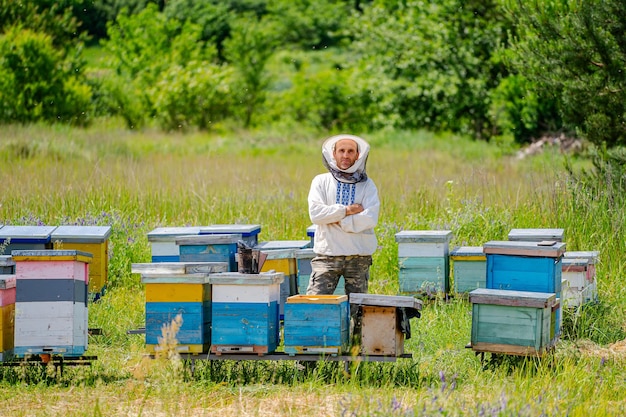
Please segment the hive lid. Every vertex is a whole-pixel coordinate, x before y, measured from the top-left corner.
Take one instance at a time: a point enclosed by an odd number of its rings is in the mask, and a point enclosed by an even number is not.
[[[287,298],[286,302],[289,304],[339,304],[348,301],[348,295],[294,295]]]
[[[178,274],[174,273],[168,274],[159,273],[155,274],[146,273],[141,275],[140,282],[146,284],[209,284],[209,273],[197,273],[185,274],[187,273]]]
[[[242,238],[241,234],[207,234],[203,235],[194,235],[180,236],[175,239],[175,243],[180,246],[201,245],[228,244],[234,244],[241,240]]]
[[[519,241],[491,241],[483,244],[483,250],[485,254],[515,255],[524,256],[547,257],[561,257],[565,251],[566,244],[562,242],[550,241],[535,242]]]
[[[256,274],[245,274],[237,272],[221,272],[219,273],[215,273],[209,274],[209,281],[211,284],[234,285],[268,285],[279,284],[284,281],[284,272],[263,272]]]
[[[187,235],[197,235],[201,232],[199,227],[158,227],[150,231],[147,235],[148,241],[152,242],[167,241],[174,241],[176,237]]]
[[[459,246],[461,247],[456,247],[450,252],[450,256],[485,256],[482,246]]]
[[[565,256],[562,260],[562,268],[565,269],[570,266],[586,266],[590,265],[590,259],[588,258],[565,258]]]
[[[259,234],[261,230],[261,226],[257,224],[215,224],[208,226],[203,226],[198,229],[200,229],[199,234],[203,235],[208,234],[239,234],[243,237],[247,237],[254,236]]]
[[[422,301],[411,296],[385,295],[362,293],[350,293],[350,303],[352,304],[376,306],[403,307],[401,308],[412,308],[420,310],[422,307]]]
[[[469,299],[471,303],[482,304],[486,304],[503,305],[519,307],[527,307],[544,308],[554,306],[557,302],[556,294],[552,293],[504,290],[480,288],[474,290],[469,293]]]
[[[579,258],[588,259],[590,264],[596,264],[598,260],[599,255],[599,251],[566,251],[564,254],[564,259],[567,258]]]
[[[255,249],[258,249],[262,251],[267,252],[274,250],[295,249],[302,249],[310,247],[310,240],[275,240],[273,241],[269,241],[261,242],[255,246]]]
[[[52,260],[57,261],[74,260],[88,263],[92,261],[93,255],[87,252],[76,250],[12,250],[12,259],[17,262],[26,261],[48,261]]]
[[[399,243],[432,243],[449,242],[452,237],[452,232],[448,230],[405,230],[395,234],[395,240]]]
[[[0,243],[4,242],[9,238],[11,243],[46,243],[50,242],[50,235],[56,228],[56,226],[6,226],[0,228]]]
[[[229,264],[226,262],[164,262],[160,263],[133,263],[131,266],[131,273],[148,274],[181,274],[204,273],[227,272],[229,269]]]
[[[564,229],[558,228],[521,228],[519,229],[511,229],[508,235],[508,239],[512,241],[532,241],[555,240],[561,242],[563,241]]]
[[[91,226],[69,225],[60,225],[51,234],[51,241],[62,240],[67,240],[76,243],[101,243],[107,240],[111,233],[111,226]]]
[[[295,250],[295,255],[296,259],[309,259],[315,257],[316,255],[313,249],[314,248],[305,248],[307,249],[303,249]]]

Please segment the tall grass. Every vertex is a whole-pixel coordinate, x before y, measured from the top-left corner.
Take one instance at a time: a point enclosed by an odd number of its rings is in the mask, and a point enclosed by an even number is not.
[[[489,240],[505,240],[511,228],[563,228],[568,250],[600,250],[598,270],[600,303],[565,314],[564,338],[554,354],[543,358],[479,357],[467,348],[471,327],[470,306],[465,298],[435,299],[425,305],[421,318],[412,320],[412,337],[405,342],[405,350],[414,356],[394,363],[352,363],[346,371],[341,363],[321,363],[314,370],[290,361],[199,361],[181,373],[167,360],[146,360],[143,356],[143,336],[126,333],[144,325],[143,287],[130,270],[131,263],[150,261],[150,248],[145,235],[155,227],[231,223],[261,224],[260,240],[305,239],[309,220],[305,200],[312,177],[323,171],[320,152],[321,138],[308,132],[217,132],[213,134],[168,135],[156,132],[129,132],[110,124],[79,130],[58,126],[9,127],[0,131],[0,224],[106,224],[112,226],[109,289],[105,297],[89,307],[90,327],[102,328],[104,334],[91,337],[88,353],[99,357],[92,366],[66,369],[62,375],[50,369],[1,368],[0,397],[7,406],[1,414],[12,415],[279,415],[292,416],[347,415],[370,416],[407,415],[523,415],[620,415],[624,413],[626,346],[625,292],[622,277],[624,207],[619,196],[593,195],[570,180],[563,167],[563,156],[553,150],[523,161],[491,145],[462,138],[418,132],[382,132],[371,135],[372,150],[367,169],[379,188],[382,205],[370,292],[395,295],[398,291],[397,231],[410,229],[448,229],[454,233],[452,245],[480,245]]]

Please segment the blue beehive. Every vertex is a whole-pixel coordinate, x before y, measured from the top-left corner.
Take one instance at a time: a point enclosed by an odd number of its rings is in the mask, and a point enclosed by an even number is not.
[[[180,262],[227,262],[229,266],[229,271],[233,272],[238,270],[236,259],[237,247],[237,242],[241,240],[241,235],[237,234],[217,234],[213,235],[198,235],[182,236],[177,238],[175,243],[179,246]]]
[[[182,236],[197,235],[201,232],[199,227],[158,227],[149,232],[147,235],[148,240],[151,246],[151,258],[152,262],[180,262],[180,257],[179,247],[176,243],[176,239]]]
[[[199,234],[204,235],[212,235],[235,234],[241,235],[241,240],[245,242],[248,246],[253,247],[258,244],[258,236],[261,230],[261,226],[257,224],[217,224],[213,225],[200,227],[200,231]]]
[[[285,307],[284,332],[284,351],[290,355],[301,354],[323,354],[336,355],[348,350],[349,344],[349,304],[347,295],[296,295],[288,298]]]
[[[211,351],[219,355],[226,353],[248,353],[261,355],[274,352],[280,343],[279,329],[279,309],[280,285],[284,278],[283,272],[272,272],[256,274],[243,274],[236,272],[209,274],[209,281],[212,286],[212,318]]]
[[[396,233],[395,238],[398,243],[399,279],[400,292],[407,294],[419,294],[440,292],[449,293],[449,276],[450,272],[449,251],[449,244],[452,237],[452,231],[440,230],[411,231],[407,230]]]
[[[14,226],[6,225],[0,229],[0,243],[4,248],[4,254],[10,255],[13,250],[37,250],[52,249],[51,236],[52,232],[56,229],[56,226]]]
[[[450,258],[452,262],[452,267],[454,282],[454,288],[457,293],[465,293],[478,288],[486,288],[486,257],[481,246],[463,246],[453,249],[450,253]]]
[[[312,248],[308,248],[306,249],[296,250],[295,255],[297,262],[297,278],[298,294],[306,294],[312,271],[311,260],[316,256]],[[333,294],[336,295],[345,295],[345,280],[343,276],[339,280],[336,288]]]

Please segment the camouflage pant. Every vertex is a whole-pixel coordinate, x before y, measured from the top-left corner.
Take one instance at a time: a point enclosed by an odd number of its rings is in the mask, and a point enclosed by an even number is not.
[[[314,295],[333,294],[337,286],[340,277],[343,276],[345,281],[345,291],[348,296],[352,293],[367,293],[369,276],[369,269],[372,264],[372,256],[322,256],[318,255],[311,260],[311,271],[310,281],[307,290],[307,294]],[[350,314],[355,326],[355,332],[360,332],[360,319],[359,308],[355,305],[350,305]]]

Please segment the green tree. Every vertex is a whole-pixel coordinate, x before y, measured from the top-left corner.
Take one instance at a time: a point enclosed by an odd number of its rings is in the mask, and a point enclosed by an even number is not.
[[[559,106],[559,110],[565,124],[597,145],[610,147],[626,145],[626,41],[626,2],[619,0],[574,0],[526,1],[517,0],[509,2],[511,16],[518,21],[518,33],[511,48],[515,52],[514,67],[541,90],[555,98]]]

